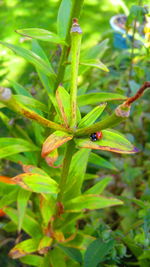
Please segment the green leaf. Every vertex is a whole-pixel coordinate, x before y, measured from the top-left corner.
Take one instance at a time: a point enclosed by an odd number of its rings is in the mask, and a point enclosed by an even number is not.
[[[93,186],[84,192],[84,194],[101,194],[107,186],[112,180],[112,178],[113,177],[109,176],[104,178],[98,182]]]
[[[48,113],[48,109],[46,105],[39,101],[33,98],[27,96],[21,95],[14,95],[13,98],[18,102],[24,105],[29,108],[32,107],[30,108],[34,108],[45,112]]]
[[[123,202],[117,199],[113,198],[108,198],[101,196],[97,195],[93,195],[91,194],[89,195],[82,195],[72,199],[69,201],[65,203],[65,211],[68,212],[79,212],[84,211],[87,209],[91,210],[100,209],[113,206],[115,205],[119,205],[123,204]]]
[[[37,67],[47,75],[50,76],[50,75],[54,75],[54,72],[52,68],[39,56],[33,52],[29,50],[27,50],[21,47],[4,42],[1,41],[0,44],[1,44],[9,48],[14,52],[18,54],[20,56],[24,58],[36,67]]]
[[[39,266],[37,267],[41,266],[43,259],[43,257],[36,255],[27,255],[23,257],[19,260],[22,262],[22,263],[33,266]]]
[[[35,39],[44,41],[49,42],[60,44],[65,44],[65,42],[56,34],[47,30],[38,28],[28,28],[26,29],[20,29],[16,31],[18,33],[24,36],[30,37]]]
[[[9,192],[5,193],[5,194],[0,200],[0,209],[6,206],[11,204],[17,200],[18,191],[18,187],[14,186],[16,187],[11,187],[12,190],[8,193]],[[6,190],[8,188],[7,185],[5,186]]]
[[[102,133],[103,135],[101,139],[95,142],[91,141],[90,140],[89,138],[83,139],[76,139],[76,144],[77,142],[78,147],[83,148],[88,148],[93,149],[104,150],[113,152],[118,153],[130,154],[138,152],[138,149],[131,144],[123,135],[116,131],[112,130],[103,130]]]
[[[22,152],[31,151],[38,151],[39,149],[39,148],[25,140],[17,138],[12,138],[6,137],[8,138],[0,138],[0,158],[4,158],[8,156]]]
[[[58,267],[62,266],[60,267],[67,267],[65,260],[65,256],[61,249],[57,247],[55,247],[51,252],[50,250],[49,257],[51,265],[49,264],[48,266]],[[46,267],[44,266],[43,266],[41,267]]]
[[[114,243],[113,239],[107,242],[106,242],[100,239],[96,239],[89,245],[85,253],[84,262],[84,267],[97,267],[98,263],[102,262],[105,258],[106,254],[107,256],[108,254],[113,247]]]
[[[80,128],[88,126],[93,124],[99,117],[101,115],[107,104],[105,103],[104,103],[100,104],[100,105],[96,107],[92,110],[86,115],[82,118],[78,126],[78,128]]]
[[[12,192],[17,190],[18,189],[18,185],[12,184],[8,184],[1,181],[0,182],[0,196],[4,197],[10,193],[12,193]]]
[[[109,70],[100,60],[92,59],[88,59],[90,60],[86,60],[79,63],[82,65],[89,66],[90,67],[94,67],[100,69],[104,71],[109,72]]]
[[[32,98],[32,96],[28,91],[27,89],[26,89],[21,85],[15,81],[10,81],[12,86],[13,86],[14,90],[15,90],[16,94],[29,97]]]
[[[51,218],[55,212],[56,200],[50,195],[44,195],[40,196],[40,212],[41,212],[45,227],[47,226]]]
[[[43,234],[42,231],[40,224],[33,218],[33,215],[32,217],[26,214],[25,215],[22,225],[22,229],[28,234],[32,237],[35,238],[35,237],[37,238],[41,238]],[[18,214],[18,211],[9,207],[8,209],[8,207],[3,209],[4,211],[17,226],[19,222]]]
[[[50,77],[50,80],[47,76],[44,71],[40,70],[40,68],[36,67],[37,72],[41,81],[41,82],[43,85],[54,106],[56,101],[53,94],[54,93],[55,77],[53,76]],[[52,67],[45,53],[42,48],[36,40],[33,40],[32,43],[32,51],[42,58],[46,63],[47,64],[48,64],[51,69]]]
[[[68,31],[71,14],[72,2],[74,1],[70,0],[62,0],[58,11],[57,24],[57,32],[59,36],[63,39],[65,39]]]
[[[22,225],[24,218],[28,202],[29,199],[31,195],[31,192],[25,190],[21,188],[20,189],[18,193],[17,201],[18,213],[18,218],[19,216],[18,221],[19,219],[18,226],[18,230],[20,233],[22,226]]]
[[[82,52],[81,50],[80,60],[81,62],[85,60],[100,58],[101,58],[104,53],[108,48],[108,45],[109,39],[106,39],[102,41],[102,42],[95,46],[93,46],[89,48],[85,49]]]
[[[64,196],[64,198],[66,201],[78,195],[80,195],[81,191],[82,184],[84,179],[84,175],[86,170],[90,150],[86,149],[82,149],[75,153],[72,159],[68,177],[66,186],[66,190]]]
[[[98,155],[94,153],[90,153],[89,159],[89,163],[91,163],[98,166],[102,168],[105,168],[113,170],[117,170],[117,168],[110,162],[99,155]]]
[[[57,194],[58,192],[58,185],[54,180],[49,177],[47,177],[44,175],[35,174],[31,173],[24,173],[26,174],[21,174],[14,177],[13,180],[14,181],[23,188],[30,191],[38,193],[42,193]]]
[[[61,245],[59,245],[59,248],[63,250],[65,254],[71,258],[72,259],[81,264],[83,260],[82,259],[82,255],[79,249],[74,248],[70,247],[66,247]]]
[[[59,108],[58,110],[60,110],[61,116],[66,127],[68,127],[70,119],[70,96],[68,92],[60,85],[59,86],[56,91],[56,97]]]
[[[78,96],[77,98],[78,104],[79,106],[92,105],[98,104],[102,102],[121,100],[125,100],[127,98],[124,96],[119,94],[111,93],[89,93],[87,94]]]
[[[13,248],[10,250],[9,255],[11,258],[16,259],[20,258],[24,256],[34,252],[37,251],[38,246],[39,242],[39,239],[29,239],[24,241],[23,241],[19,243]]]
[[[99,175],[90,173],[86,173],[84,179],[84,180],[88,180],[95,179],[99,178]]]
[[[45,157],[54,150],[63,144],[67,142],[73,138],[73,136],[67,133],[59,131],[56,131],[48,137],[45,141],[42,148],[42,154],[41,152],[42,157]]]

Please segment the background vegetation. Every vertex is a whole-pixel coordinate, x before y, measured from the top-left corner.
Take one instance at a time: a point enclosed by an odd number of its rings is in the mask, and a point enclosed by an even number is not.
[[[91,160],[88,165],[88,173],[96,175],[96,182],[102,177],[111,177],[112,180],[105,190],[105,194],[109,196],[112,194],[120,197],[124,202],[123,206],[98,211],[94,211],[84,219],[79,221],[79,227],[87,235],[92,234],[95,238],[100,238],[104,241],[112,240],[116,241],[115,245],[98,266],[133,266],[150,267],[150,241],[149,237],[150,223],[150,167],[149,163],[150,149],[150,119],[149,92],[146,92],[140,101],[133,105],[130,119],[117,127],[123,134],[139,148],[140,152],[134,155],[122,155],[99,151],[98,154],[108,161],[95,161]],[[92,69],[79,77],[79,87],[82,92],[86,90],[94,92],[108,91],[125,95],[133,95],[137,90],[145,81],[150,80],[150,71],[149,73],[150,62],[149,53],[142,49],[135,49],[133,55],[131,49],[121,50],[114,48],[113,43],[113,33],[109,23],[110,18],[114,15],[120,13],[128,12],[132,5],[146,5],[150,1],[133,1],[129,0],[125,1],[101,0],[85,0],[84,7],[81,14],[80,22],[83,32],[82,51],[93,46],[107,38],[109,39],[108,43],[103,48],[101,52],[100,57],[109,69],[109,73],[102,72],[96,69]],[[22,28],[41,28],[56,32],[56,19],[60,0],[27,1],[7,0],[0,0],[0,40],[15,44],[19,44],[23,47],[27,48],[31,48],[31,42],[25,38],[18,35],[15,30]],[[44,96],[39,92],[40,84],[34,68],[24,60],[4,47],[0,45],[0,79],[1,85],[10,87],[10,81],[16,81],[22,84],[35,98],[45,100]],[[28,266],[23,263],[9,259],[7,255],[16,237],[16,233],[12,233],[13,228],[7,232],[2,229],[8,230],[8,219],[2,217],[0,225],[0,251],[0,265],[9,267],[20,266]],[[21,170],[20,166],[16,163],[10,162],[8,158],[0,161],[0,174],[11,177],[17,175]],[[49,59],[53,60],[53,67],[56,68],[60,51],[59,46],[51,44],[40,42],[41,46],[44,48]],[[0,136],[11,136],[5,121],[0,113]],[[93,184],[93,180],[87,180],[84,185],[87,189]],[[25,120],[30,137],[33,137],[29,122]],[[81,110],[84,114],[91,109],[90,105]],[[115,107],[115,103],[108,105],[107,111],[109,114],[110,109]],[[22,128],[23,126],[20,118],[11,118],[17,121]],[[12,115],[10,111],[6,110],[8,117]],[[80,266],[75,263],[71,266]]]

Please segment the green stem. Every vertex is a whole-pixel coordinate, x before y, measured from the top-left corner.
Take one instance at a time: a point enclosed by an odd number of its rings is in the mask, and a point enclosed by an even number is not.
[[[57,198],[57,202],[61,202],[62,200],[65,189],[68,176],[69,170],[70,165],[72,157],[74,153],[74,149],[75,145],[73,140],[69,141],[66,145],[66,149],[64,158],[63,162],[63,166],[62,168],[60,184],[59,185],[60,191]]]
[[[72,6],[70,17],[69,23],[68,24],[68,28],[66,36],[65,41],[68,45],[64,45],[62,51],[60,60],[58,70],[57,78],[55,86],[55,89],[57,89],[58,85],[63,82],[64,74],[65,74],[66,64],[70,48],[70,29],[72,24],[72,20],[74,17],[79,19],[83,4],[84,0],[74,0]]]
[[[77,82],[78,76],[79,60],[80,54],[81,38],[81,34],[82,32],[77,22],[77,19],[75,19],[71,30],[71,78],[70,95],[70,99],[71,115],[70,126],[74,128],[76,127],[77,117]]]
[[[130,106],[124,106],[124,104],[118,106],[114,113],[105,119],[90,126],[82,128],[83,129],[78,129],[75,134],[77,136],[82,136],[90,134],[95,132],[100,131],[107,128],[110,128],[120,123],[124,120],[129,116]]]

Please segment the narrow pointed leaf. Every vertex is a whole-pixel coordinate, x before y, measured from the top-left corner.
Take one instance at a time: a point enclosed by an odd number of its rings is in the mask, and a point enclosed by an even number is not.
[[[29,254],[37,251],[38,246],[39,242],[39,239],[30,239],[26,240],[17,244],[14,248],[13,247],[9,253],[9,256],[14,259],[17,259]]]
[[[61,116],[66,127],[68,127],[69,123],[70,115],[70,96],[68,92],[60,85],[57,89],[56,92],[56,97],[59,108],[61,115]]]
[[[109,176],[105,178],[104,178],[98,182],[93,186],[84,192],[84,194],[101,194],[107,186],[112,180],[112,178],[113,177]]]
[[[40,241],[38,247],[38,251],[40,254],[44,254],[47,253],[47,248],[48,250],[50,246],[53,241],[53,239],[52,238],[48,236],[44,236]]]
[[[69,173],[66,186],[66,191],[64,195],[64,198],[66,201],[81,194],[81,189],[84,178],[84,176],[86,169],[90,150],[86,149],[82,149],[75,153],[72,159]]]
[[[48,94],[48,95],[53,103],[54,105],[55,103],[55,99],[53,95],[54,91],[55,77],[53,76],[50,77],[50,80],[49,78],[40,68],[36,67],[37,72],[41,81],[41,82],[45,89]],[[36,40],[33,40],[32,43],[32,51],[42,58],[46,63],[47,64],[48,64],[51,69],[52,67],[47,56],[42,48]]]
[[[25,215],[22,225],[22,228],[26,233],[32,237],[42,238],[40,237],[43,235],[41,227],[37,221],[38,220],[36,220],[32,217],[26,214]],[[9,207],[10,208],[6,207],[8,208],[4,208],[4,211],[10,218],[15,224],[16,225],[18,225],[19,220],[18,215],[18,211],[14,209]]]
[[[49,177],[49,176],[44,170],[33,165],[26,165],[22,164],[22,168],[25,173],[29,173],[29,172],[34,174],[38,174],[44,176],[42,175]]]
[[[117,153],[121,153],[130,154],[138,152],[138,149],[131,144],[123,135],[116,131],[112,130],[103,130],[102,132],[103,136],[102,139],[101,139],[95,142],[91,141],[90,142],[90,138],[76,140],[78,147],[82,148],[86,148],[104,150],[109,151]]]
[[[23,188],[30,191],[38,193],[45,193],[54,194],[58,193],[58,185],[54,180],[49,177],[46,177],[44,174],[43,176],[38,174],[26,173],[25,174],[21,174],[14,177],[13,180],[19,185]]]
[[[93,46],[89,48],[85,49],[82,52],[81,50],[80,61],[82,61],[92,59],[101,58],[104,53],[108,48],[108,45],[109,39],[106,39],[102,41],[102,42],[95,46]]]
[[[18,187],[16,189],[16,187],[11,189],[13,190],[3,196],[0,200],[0,209],[13,203],[16,202],[18,193]]]
[[[41,196],[40,197],[40,210],[45,226],[47,226],[51,218],[55,212],[56,201],[52,195],[43,195]]]
[[[119,100],[124,100],[127,98],[124,96],[119,94],[111,93],[89,93],[87,94],[78,96],[77,98],[78,104],[79,106],[92,105],[98,104],[102,102],[114,101]]]
[[[30,108],[35,108],[37,109],[45,112],[48,113],[48,110],[46,105],[35,99],[27,96],[21,95],[14,95],[13,98],[18,102],[24,105],[29,108],[32,107]]]
[[[88,126],[93,124],[99,117],[101,115],[107,104],[105,103],[104,103],[100,104],[100,105],[96,107],[85,116],[82,118],[78,126],[78,128],[80,128]]]
[[[42,148],[42,154],[41,152],[42,157],[45,157],[55,149],[62,145],[63,144],[67,142],[73,138],[73,136],[63,132],[59,131],[56,131],[48,137],[45,141]]]
[[[84,180],[88,180],[95,179],[99,178],[99,175],[90,173],[86,173],[84,179]]]
[[[98,167],[105,168],[113,170],[117,170],[117,168],[110,162],[99,155],[94,153],[90,153],[89,159],[89,163],[91,163],[98,166]]]
[[[123,202],[117,199],[113,198],[107,198],[102,196],[89,194],[90,195],[82,195],[70,200],[69,202],[66,202],[65,207],[66,212],[79,212],[87,210],[85,209],[91,210],[100,209],[113,206],[115,205],[119,205],[123,204]]]
[[[18,33],[24,36],[25,36],[39,40],[60,44],[65,44],[65,42],[56,34],[47,30],[38,28],[29,28],[25,29],[21,29],[17,30],[17,34]]]
[[[0,154],[0,158],[4,158],[8,156],[22,152],[31,151],[38,151],[39,149],[39,148],[25,140],[17,138],[12,138],[6,137],[8,138],[0,138],[0,149],[1,153]]]
[[[15,81],[10,81],[13,87],[16,94],[26,96],[32,98],[32,96],[26,88],[25,88],[21,85]]]
[[[59,36],[63,39],[65,39],[66,36],[68,31],[70,18],[71,16],[71,9],[73,1],[71,0],[62,0],[58,11],[57,24],[57,32]]]
[[[28,191],[21,188],[20,188],[17,199],[18,215],[19,219],[18,230],[20,232],[24,218],[28,201],[31,195],[31,192]]]
[[[79,63],[82,65],[89,66],[90,67],[94,67],[100,69],[104,71],[109,72],[109,70],[101,61],[94,59],[88,59],[90,60],[86,60],[82,62]]]
[[[18,54],[20,56],[24,58],[36,67],[37,67],[41,70],[47,75],[50,76],[50,75],[54,75],[54,71],[53,70],[43,59],[33,52],[31,51],[18,46],[14,45],[4,42],[0,42],[0,44],[1,44],[9,48],[14,52]]]

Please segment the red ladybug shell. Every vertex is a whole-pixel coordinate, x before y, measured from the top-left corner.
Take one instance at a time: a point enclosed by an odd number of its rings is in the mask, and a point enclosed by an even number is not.
[[[96,137],[98,140],[102,138],[102,132],[96,132]]]

